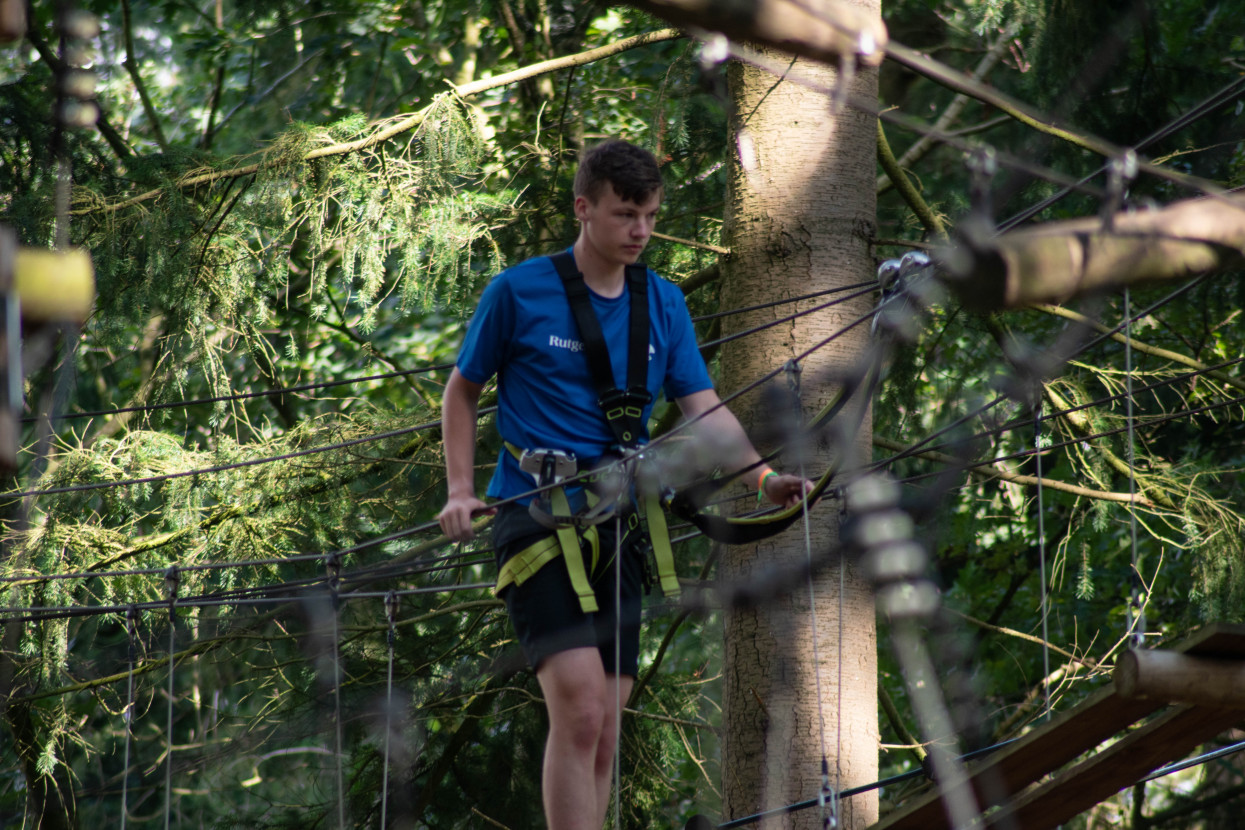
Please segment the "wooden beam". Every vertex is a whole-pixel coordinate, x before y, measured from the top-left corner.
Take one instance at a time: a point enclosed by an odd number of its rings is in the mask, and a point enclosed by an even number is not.
[[[1164,707],[1164,701],[1140,699],[1126,700],[1119,696],[1112,685],[1100,689],[1075,707],[1062,713],[984,759],[971,765],[967,771],[981,808],[1007,804],[1018,793],[1099,746],[1113,736]],[[1175,652],[1208,657],[1245,659],[1245,625],[1212,624],[1199,630],[1170,649]],[[908,801],[873,826],[872,830],[941,830],[949,825],[938,794],[935,790]],[[1169,742],[1159,753],[1167,755],[1160,763],[1181,757],[1173,743]],[[1245,720],[1241,711],[1226,714],[1227,719]],[[1208,738],[1201,737],[1192,747]],[[1134,777],[1120,787],[1133,783]]]
[[[1100,217],[1048,223],[994,238],[965,239],[958,246],[935,253],[939,268],[949,286],[965,304],[978,309],[1014,308],[1040,303],[1060,303],[1082,294],[1111,290],[1125,285],[1179,279],[1239,267],[1245,260],[1245,194],[1181,201],[1162,209],[1115,214],[1109,229]]]
[[[1083,703],[1035,729],[969,768],[969,777],[980,807],[984,809],[1006,803],[1013,795],[1058,768],[1091,751],[1117,733],[1160,708],[1162,703],[1146,700],[1121,701],[1111,687],[1099,690]],[[875,826],[873,830],[931,830],[948,827],[939,794],[936,790],[890,813]]]
[[[888,38],[884,23],[842,0],[674,0],[630,0],[629,4],[658,16],[674,24],[723,34],[730,39],[751,42],[824,63],[836,63],[843,59],[854,59],[863,64],[876,66],[882,62]]]
[[[1127,787],[1172,759],[1182,757],[1217,735],[1245,721],[1245,713],[1239,710],[1213,709],[1202,707],[1183,707],[1171,711],[1130,733],[1104,750],[1026,792],[987,818],[987,826],[1002,828],[1020,827],[1026,830],[1043,830],[1056,827]]]
[[[1147,698],[1164,703],[1175,703],[1239,709],[1245,708],[1245,662],[1202,657],[1162,650],[1132,651],[1124,653],[1117,662],[1113,675],[1116,692],[1124,699]]]
[[[8,43],[20,39],[26,31],[26,9],[24,0],[0,0],[0,43]]]

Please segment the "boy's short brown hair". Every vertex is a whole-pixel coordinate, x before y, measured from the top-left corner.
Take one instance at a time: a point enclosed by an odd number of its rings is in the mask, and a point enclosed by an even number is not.
[[[584,196],[595,204],[607,182],[612,185],[615,192],[621,199],[639,204],[645,201],[656,191],[660,191],[663,187],[660,171],[655,157],[648,151],[622,139],[609,139],[586,150],[581,159],[574,181],[574,196]]]

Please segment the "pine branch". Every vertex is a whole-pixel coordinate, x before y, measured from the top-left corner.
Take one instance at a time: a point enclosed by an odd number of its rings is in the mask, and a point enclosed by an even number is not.
[[[435,792],[450,769],[459,750],[474,737],[480,722],[495,698],[502,689],[502,685],[508,676],[501,676],[493,679],[493,687],[479,691],[463,713],[463,718],[435,763],[430,768],[411,813],[416,816],[423,815]]]
[[[1043,118],[1029,111],[1026,106],[994,88],[980,83],[968,75],[951,68],[915,50],[897,43],[890,43],[887,48],[887,56],[917,73],[942,86],[992,106],[1009,115],[1014,119],[1037,131],[1057,138],[1106,157],[1118,156],[1122,149],[1102,139],[1089,135],[1082,134]]]
[[[897,736],[909,746],[918,764],[923,764],[928,753],[924,746],[917,737],[913,735],[904,722],[893,700],[883,684],[878,682],[879,701],[886,716]]]
[[[1005,635],[1040,645],[1064,657],[1070,662],[1078,663],[1092,669],[1100,668],[1098,662],[1090,658],[1080,657],[1060,647],[1033,635],[1003,626],[991,624],[954,610],[947,607],[945,610],[971,624],[988,631]]]
[[[907,204],[925,228],[927,232],[938,238],[947,238],[947,229],[941,218],[926,202],[898,163],[889,144],[880,118],[877,123],[877,145],[879,162]]]
[[[25,39],[35,48],[43,62],[47,64],[54,75],[65,71],[66,66],[47,43],[37,29],[35,18],[31,14]],[[133,156],[131,149],[122,137],[108,121],[102,108],[95,125],[118,159],[124,162]]]
[[[679,282],[678,286],[685,296],[702,287],[718,280],[721,274],[719,266],[715,264],[704,269]]]
[[[545,61],[501,75],[453,88],[454,93],[461,97],[469,97],[482,92],[571,67],[592,63],[635,48],[684,37],[683,33],[675,29],[664,29],[621,40],[612,44],[572,55]],[[368,149],[419,127],[437,104],[434,100],[429,106],[374,130],[369,136],[353,141],[318,147],[305,153],[300,161],[346,155]],[[210,172],[191,172],[174,182],[173,186],[184,189],[254,174],[275,166],[289,166],[289,159],[263,161]],[[72,211],[71,215],[87,215],[99,212],[111,213],[158,198],[165,190],[154,189],[133,197],[98,207],[90,207]]]
[[[1245,784],[1238,784],[1197,800],[1188,796],[1178,796],[1172,800],[1176,802],[1168,809],[1155,813],[1146,819],[1144,827],[1156,827],[1166,823],[1200,814],[1245,796]],[[1238,810],[1232,814],[1241,815]],[[1190,824],[1181,824],[1183,828]]]
[[[1179,505],[1166,493],[1161,488],[1150,485],[1149,476],[1141,474],[1099,441],[1093,449],[1107,464],[1120,475],[1133,478],[1136,482],[1138,498],[1136,503],[1152,508],[1156,506],[1175,511],[1180,511]],[[1068,423],[1081,436],[1089,436],[1093,431],[1084,412],[1068,412],[1073,408],[1072,404],[1057,393],[1050,384],[1043,384],[1045,394],[1059,413],[1059,417]]]
[[[229,520],[255,515],[282,504],[296,503],[344,486],[373,473],[391,461],[386,459],[350,471],[335,478],[327,478],[293,492],[279,496],[267,495],[248,505],[230,505],[219,507],[195,524],[175,530],[141,538],[124,547],[119,547],[115,552],[84,567],[85,572],[105,571],[131,559],[192,538]],[[411,458],[427,441],[428,435],[421,434],[414,437],[397,452],[397,459]],[[46,584],[46,576],[11,582],[15,586],[28,586]],[[400,557],[395,557],[393,562],[398,562]]]
[[[1144,282],[1176,280],[1241,266],[1245,258],[1245,194],[1181,201],[1160,210],[1115,213],[1108,221],[1094,217],[1050,223],[988,239],[967,240],[941,257],[949,286],[974,308],[1001,309],[1050,302],[1063,302],[1076,296]]]
[[[1144,343],[1134,338],[1130,338],[1114,329],[1073,310],[1060,306],[1045,304],[1039,304],[1034,307],[1049,314],[1073,321],[1093,329],[1102,334],[1110,333],[1110,337],[1117,342],[1130,345],[1133,350],[1184,365],[1221,383],[1245,391],[1245,382],[1222,371],[1209,369],[1208,365],[1186,355]]]
[[[887,46],[887,56],[944,87],[964,94],[998,109],[1028,127],[1108,158],[1123,158],[1126,149],[1099,137],[1057,124],[1030,111],[1028,107],[993,87],[981,83],[965,74],[901,44],[892,43]],[[1222,195],[1223,191],[1213,182],[1145,161],[1138,161],[1138,169],[1152,176],[1202,192]]]
[[[1144,493],[1134,494],[1096,490],[1044,477],[1040,479],[1034,476],[1024,475],[995,467],[990,460],[965,464],[963,460],[950,455],[934,451],[924,451],[911,456],[950,466],[964,466],[969,474],[986,479],[998,479],[1020,485],[1035,486],[1040,483],[1042,487],[1087,498],[1118,503],[1133,503],[1147,507],[1155,506]],[[904,452],[911,446],[876,434],[872,437],[874,445],[894,452]]]
[[[729,256],[731,252],[729,248],[709,244],[655,232],[652,232],[653,237],[688,247],[712,252],[724,256]]]

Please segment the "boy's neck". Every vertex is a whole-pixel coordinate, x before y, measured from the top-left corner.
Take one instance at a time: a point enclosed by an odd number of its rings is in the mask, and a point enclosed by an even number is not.
[[[597,254],[581,235],[572,248],[576,266],[583,275],[585,283],[592,291],[604,297],[613,298],[620,296],[625,289],[625,265],[607,262]]]

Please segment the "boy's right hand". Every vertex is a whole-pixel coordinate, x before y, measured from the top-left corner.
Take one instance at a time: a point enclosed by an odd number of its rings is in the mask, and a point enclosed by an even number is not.
[[[475,538],[472,523],[473,514],[488,515],[495,513],[495,509],[472,494],[464,496],[451,496],[438,515],[438,522],[445,536],[453,542],[465,542]]]

